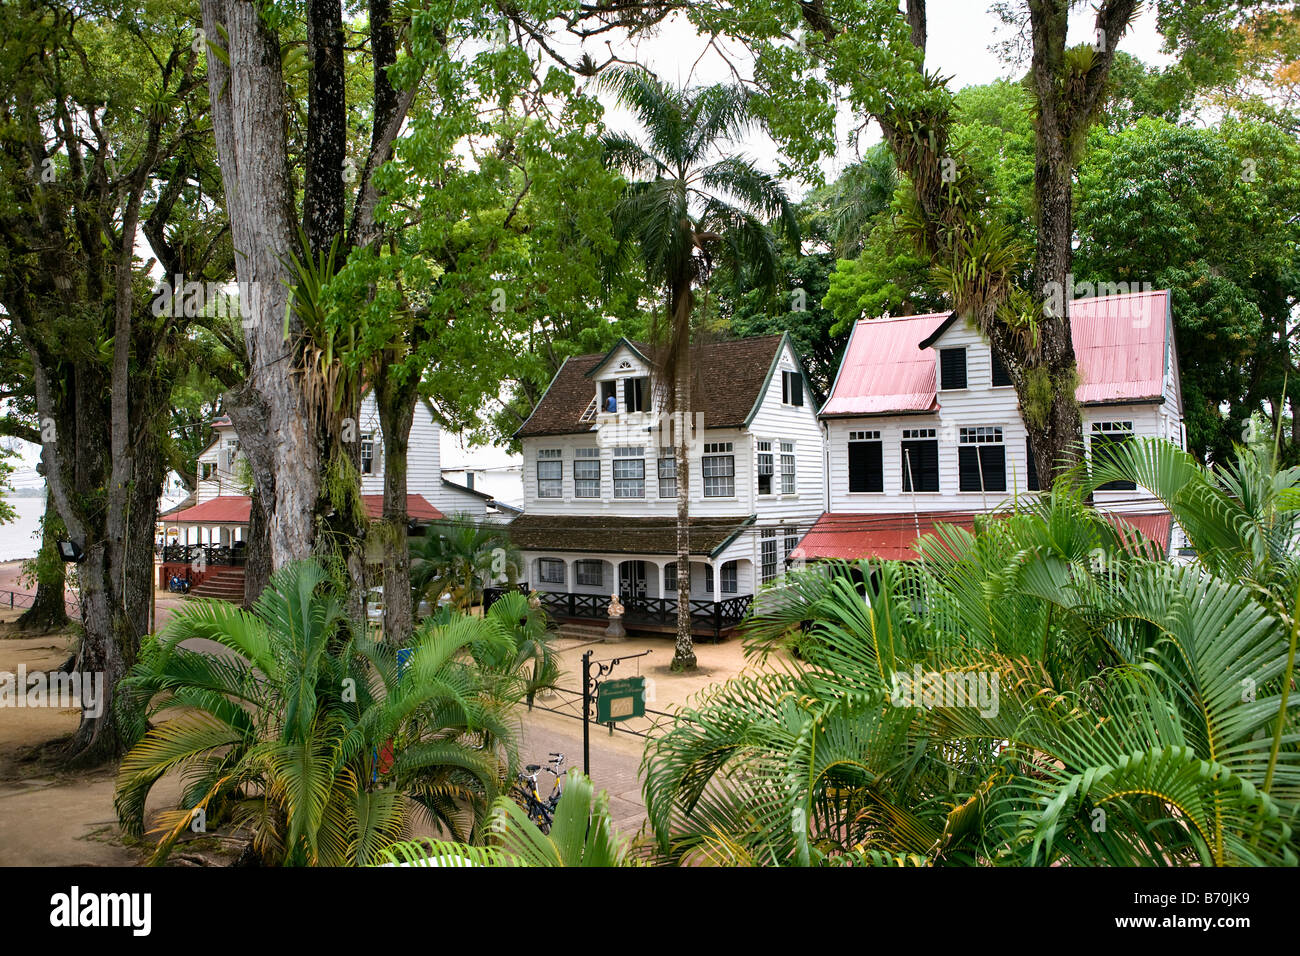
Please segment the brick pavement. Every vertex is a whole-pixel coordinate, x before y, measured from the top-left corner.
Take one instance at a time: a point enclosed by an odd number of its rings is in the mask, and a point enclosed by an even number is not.
[[[638,773],[644,739],[616,732],[611,738],[607,728],[593,724],[590,738],[591,776],[597,790],[609,792],[611,813],[615,824],[623,835],[630,837],[640,830],[646,818]],[[582,768],[582,723],[576,719],[535,710],[524,716],[520,755],[522,763],[545,763],[551,751],[563,752],[566,756],[566,767]]]

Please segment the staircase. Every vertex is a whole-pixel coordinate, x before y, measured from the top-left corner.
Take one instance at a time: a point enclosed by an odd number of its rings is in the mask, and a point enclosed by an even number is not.
[[[244,597],[244,567],[234,567],[215,571],[188,592],[188,597],[215,598],[242,605]]]
[[[605,631],[608,624],[591,624],[568,621],[560,621],[557,627],[558,636],[565,638],[587,641],[601,640],[605,639]]]

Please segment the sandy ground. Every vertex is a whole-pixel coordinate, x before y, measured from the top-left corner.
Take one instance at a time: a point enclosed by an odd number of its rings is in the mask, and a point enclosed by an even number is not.
[[[75,709],[0,707],[0,865],[67,865],[110,866],[137,865],[144,857],[143,851],[120,838],[112,801],[114,771],[110,768],[87,772],[70,772],[61,768],[52,744],[76,730],[79,712]],[[29,672],[60,667],[72,651],[73,641],[69,634],[32,638],[10,638],[8,625],[18,614],[5,610],[0,616],[0,671],[15,672],[21,663]],[[180,788],[176,780],[163,780],[149,802],[149,812],[176,803]]]
[[[0,865],[70,865],[103,866],[141,865],[147,849],[121,837],[113,808],[113,768],[87,772],[66,772],[58,761],[57,742],[74,731],[79,715],[75,709],[0,708]],[[559,714],[578,714],[582,655],[590,649],[594,662],[612,664],[607,679],[644,675],[648,680],[648,708],[671,713],[704,687],[741,672],[747,665],[740,640],[696,645],[699,668],[691,674],[672,674],[673,641],[666,637],[632,638],[614,644],[560,637],[556,644],[562,663],[561,692],[538,700],[539,709],[524,717],[524,747],[540,755],[549,749],[565,748],[572,766],[580,766],[581,723]],[[635,771],[644,745],[642,739],[592,726],[593,777],[613,794],[620,823],[631,824],[643,817]],[[73,636],[16,637],[10,624],[21,612],[0,606],[0,672],[15,672],[21,663],[30,672],[59,667],[73,651]],[[174,852],[172,863],[228,863],[233,859],[235,843],[197,835]],[[170,776],[155,786],[147,812],[175,806],[180,794],[180,781]],[[184,599],[161,591],[157,596],[157,624],[160,628]],[[28,590],[17,583],[18,561],[0,563],[0,589]],[[622,725],[641,732],[670,719],[653,713]]]

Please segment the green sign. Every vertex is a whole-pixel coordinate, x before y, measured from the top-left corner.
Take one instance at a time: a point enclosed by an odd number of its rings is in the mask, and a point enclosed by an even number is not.
[[[600,682],[597,686],[596,701],[597,722],[605,724],[645,715],[645,678],[641,676]]]

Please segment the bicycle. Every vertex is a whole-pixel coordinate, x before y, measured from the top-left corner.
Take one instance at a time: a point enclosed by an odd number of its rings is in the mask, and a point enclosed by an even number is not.
[[[555,810],[562,795],[563,768],[565,757],[564,753],[551,752],[549,765],[545,767],[537,764],[528,764],[523,772],[518,774],[517,783],[512,789],[511,794],[533,823],[545,834],[549,833]],[[550,773],[554,779],[552,791],[548,798],[542,800],[538,787],[538,777],[542,771]]]

